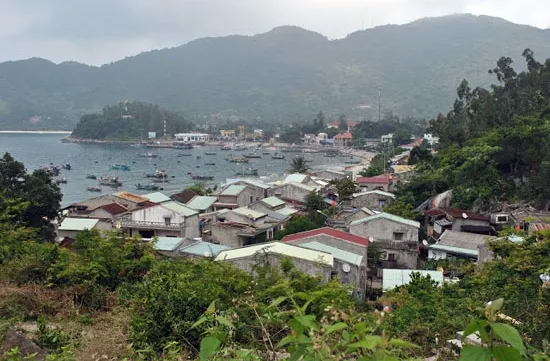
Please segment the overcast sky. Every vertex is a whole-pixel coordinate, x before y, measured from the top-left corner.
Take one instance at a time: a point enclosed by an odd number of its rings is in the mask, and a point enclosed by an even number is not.
[[[57,62],[73,60],[96,65],[100,65],[148,50],[177,46],[199,37],[238,34],[250,35],[267,31],[274,27],[282,25],[295,25],[319,32],[331,38],[341,38],[354,31],[378,25],[407,23],[422,17],[462,13],[482,14],[501,17],[513,22],[544,28],[550,28],[550,0],[0,0],[0,61],[22,59],[37,56]]]

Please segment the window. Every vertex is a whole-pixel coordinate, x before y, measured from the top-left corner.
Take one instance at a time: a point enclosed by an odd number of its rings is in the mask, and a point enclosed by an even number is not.
[[[171,222],[171,217],[164,217],[164,221],[166,226],[170,226]]]
[[[386,202],[384,199],[378,199],[378,206],[379,208],[383,208]]]
[[[404,236],[403,232],[394,232],[393,234],[395,242],[396,241],[402,241],[403,239],[403,234]]]
[[[250,203],[253,203],[254,201],[254,196],[250,196]]]
[[[388,256],[388,261],[396,261],[396,257],[397,258],[395,253],[389,253]]]

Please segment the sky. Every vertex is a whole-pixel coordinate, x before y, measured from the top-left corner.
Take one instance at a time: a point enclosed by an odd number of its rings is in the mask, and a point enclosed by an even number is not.
[[[76,61],[93,65],[101,65],[149,50],[178,46],[198,38],[210,36],[223,36],[235,34],[250,35],[265,32],[282,25],[295,25],[318,32],[332,39],[342,38],[355,31],[380,25],[407,23],[423,17],[441,16],[457,13],[497,16],[516,23],[530,25],[545,29],[550,27],[550,0],[0,0],[0,61],[24,59],[32,57],[41,57],[58,63],[64,61]]]

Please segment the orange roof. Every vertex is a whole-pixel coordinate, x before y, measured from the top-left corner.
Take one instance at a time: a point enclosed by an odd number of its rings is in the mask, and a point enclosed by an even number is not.
[[[139,204],[139,203],[148,202],[148,199],[132,193],[123,191],[123,192],[114,193],[114,196],[131,202]]]
[[[351,133],[350,132],[346,132],[344,133],[340,133],[335,136],[334,139],[352,139],[353,137]]]
[[[283,242],[290,242],[302,239],[316,236],[321,235],[325,235],[346,241],[364,246],[368,246],[370,242],[367,238],[362,237],[358,236],[332,228],[327,227],[320,228],[285,236],[282,239]]]

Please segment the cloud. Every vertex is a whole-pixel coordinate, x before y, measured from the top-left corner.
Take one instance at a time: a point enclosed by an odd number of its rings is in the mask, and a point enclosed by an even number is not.
[[[40,56],[54,61],[75,60],[92,64],[101,64],[152,49],[177,46],[199,37],[238,34],[250,35],[268,30],[279,25],[295,25],[319,32],[331,38],[341,38],[356,30],[389,23],[402,24],[422,17],[443,15],[462,12],[498,16],[514,22],[546,28],[550,25],[550,1],[546,0],[313,0],[80,0],[76,1],[58,0],[0,0],[0,61]]]

